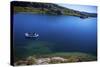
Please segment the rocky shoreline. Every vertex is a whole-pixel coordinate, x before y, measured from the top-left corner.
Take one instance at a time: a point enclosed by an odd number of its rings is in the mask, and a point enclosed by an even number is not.
[[[95,61],[98,59],[96,57],[89,54],[81,53],[76,53],[70,54],[72,53],[68,54],[64,54],[66,55],[64,57],[63,53],[61,54],[60,52],[58,56],[58,54],[52,55],[54,54],[50,55],[46,56],[46,54],[43,58],[43,56],[40,57],[30,56],[23,60],[16,61],[14,64],[15,66],[20,65],[24,66],[25,65],[38,65],[51,64],[64,63],[76,62],[80,62],[91,61]],[[61,56],[62,54],[63,56]]]
[[[30,65],[34,64],[37,65],[44,64],[57,63],[63,63],[68,62],[68,59],[67,59],[60,57],[53,57],[49,58],[51,57],[45,58],[39,58],[37,59],[31,56],[30,57],[29,56],[25,62],[25,60],[21,60],[15,63],[14,65]]]

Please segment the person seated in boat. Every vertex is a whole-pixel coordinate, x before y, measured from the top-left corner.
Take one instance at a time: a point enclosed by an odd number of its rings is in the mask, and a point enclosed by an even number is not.
[[[40,35],[34,32],[33,35],[37,37]]]

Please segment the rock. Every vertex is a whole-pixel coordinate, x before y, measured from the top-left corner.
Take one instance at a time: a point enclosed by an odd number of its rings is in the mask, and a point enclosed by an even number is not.
[[[40,58],[36,60],[36,64],[48,64],[50,62],[50,58]]]
[[[57,60],[62,61],[66,61],[68,60],[61,57],[54,57],[50,59],[53,60]]]
[[[26,59],[27,61],[26,65],[27,63],[27,65],[31,65],[36,63],[36,59],[32,56],[31,56]]]
[[[69,61],[68,60],[61,57],[52,57],[51,60],[51,62],[57,63],[61,63]]]
[[[65,59],[61,57],[57,57],[45,58],[38,58],[36,59],[35,57],[31,56],[29,57],[25,60],[21,60],[16,62],[15,65],[29,65],[38,64],[36,65],[44,64],[57,63],[63,63],[68,61],[68,59]]]
[[[20,60],[16,62],[15,61],[14,65],[27,65],[27,61]]]

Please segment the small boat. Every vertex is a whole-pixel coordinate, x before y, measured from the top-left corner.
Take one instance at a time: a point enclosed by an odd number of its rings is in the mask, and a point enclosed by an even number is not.
[[[35,38],[39,37],[39,34],[38,34],[34,32],[32,33],[25,33],[25,37],[30,38]]]
[[[87,16],[80,16],[81,19],[85,19],[89,17]]]

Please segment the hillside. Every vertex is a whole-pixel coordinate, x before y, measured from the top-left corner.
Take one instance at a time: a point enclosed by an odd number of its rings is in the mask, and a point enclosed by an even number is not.
[[[34,14],[39,13],[37,14],[42,14],[55,15],[62,15],[75,16],[82,18],[95,17],[97,17],[97,14],[96,13],[92,13],[82,12],[74,10],[60,6],[56,4],[48,3],[41,3],[37,2],[39,3],[33,2],[25,2],[17,1],[13,1],[12,0],[11,5],[13,8],[14,13],[25,12],[29,12]]]

